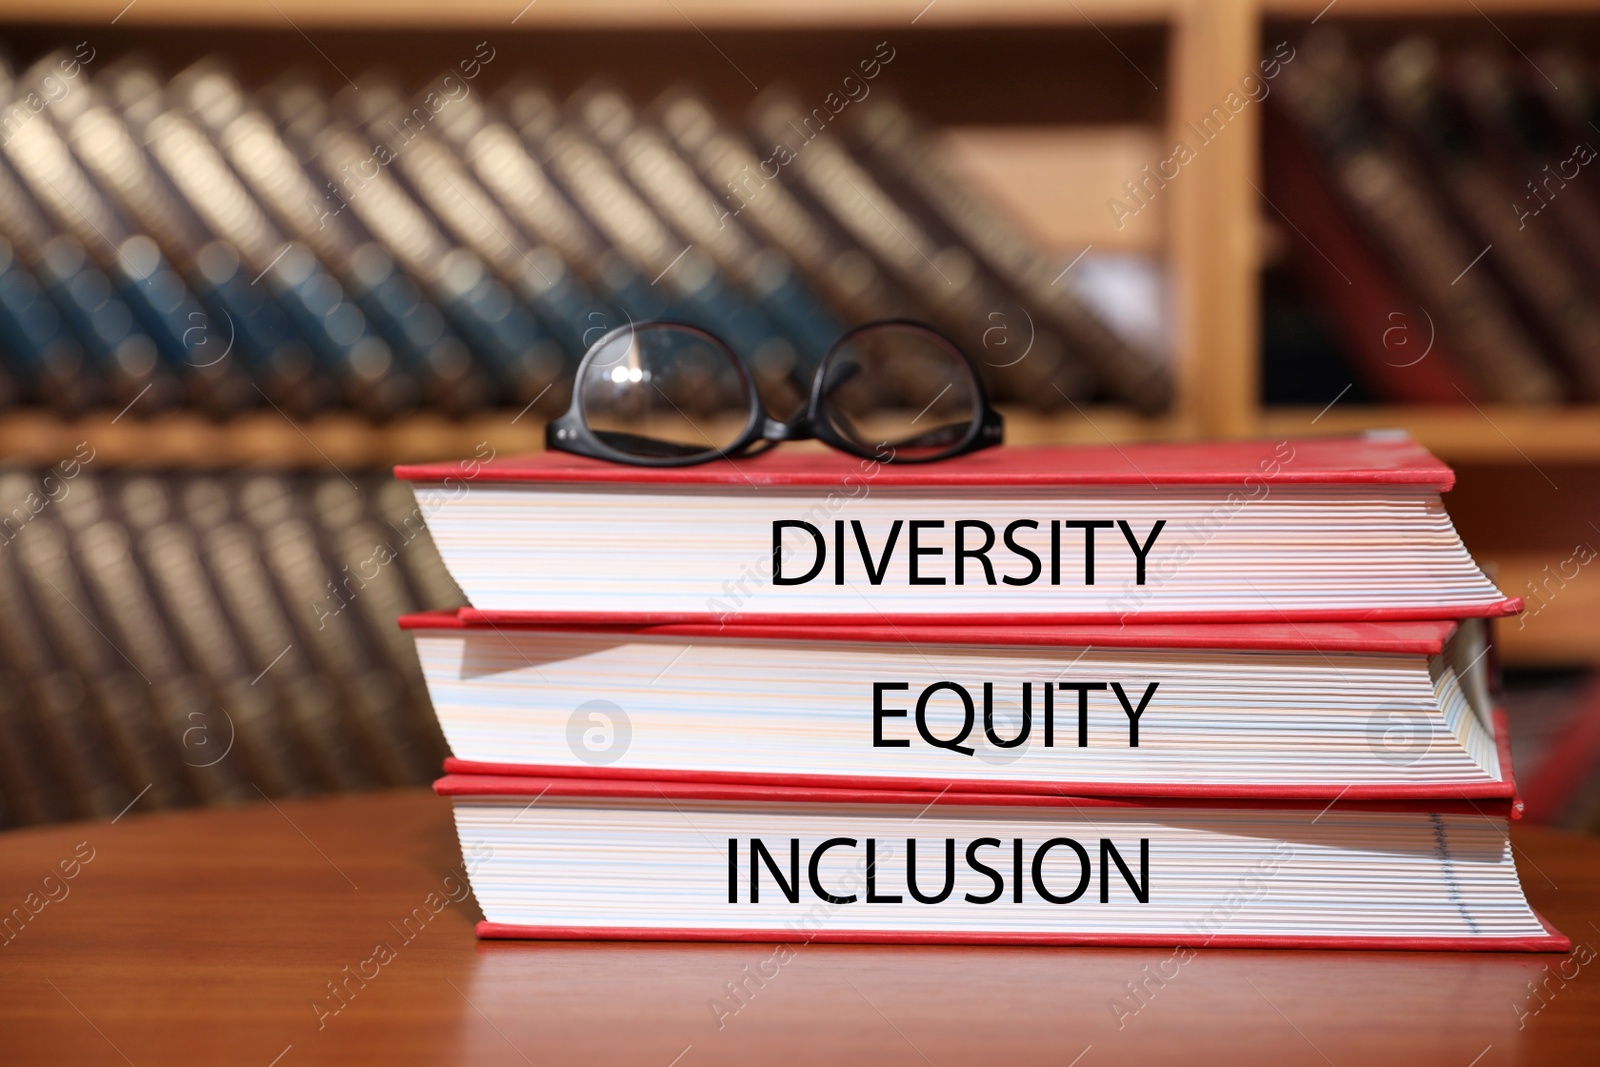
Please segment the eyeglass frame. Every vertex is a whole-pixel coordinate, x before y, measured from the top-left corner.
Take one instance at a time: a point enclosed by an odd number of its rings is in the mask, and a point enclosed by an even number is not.
[[[567,411],[546,424],[546,449],[627,465],[663,468],[694,466],[724,458],[742,458],[757,443],[772,446],[788,441],[817,440],[837,450],[861,458],[909,464],[939,462],[1003,443],[1004,418],[991,404],[976,364],[954,341],[929,324],[909,318],[885,318],[862,323],[843,332],[818,363],[805,407],[788,421],[774,419],[766,409],[743,357],[721,338],[703,328],[677,320],[657,319],[613,328],[590,346],[578,364],[572,398]],[[721,348],[728,354],[751,403],[745,426],[732,444],[697,455],[652,457],[629,454],[606,444],[587,423],[582,406],[582,375],[592,356],[619,336],[647,329],[671,327]],[[887,326],[907,327],[921,332],[946,346],[968,369],[974,386],[978,412],[961,441],[934,456],[906,458],[891,453],[888,457],[848,440],[818,415],[823,400],[824,372],[836,352],[864,332]]]

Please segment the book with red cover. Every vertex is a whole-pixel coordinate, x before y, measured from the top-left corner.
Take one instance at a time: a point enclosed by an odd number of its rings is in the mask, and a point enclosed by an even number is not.
[[[1016,795],[451,774],[435,783],[436,793],[452,798],[470,877],[484,914],[481,937],[553,939],[1332,948],[1566,952],[1572,943],[1531,911],[1520,890],[1504,821],[1509,806],[1495,801],[1231,801]],[[929,895],[910,842],[928,843],[947,839],[943,896]],[[1100,894],[1091,894],[1093,850],[1062,834],[1099,839]],[[956,839],[967,840],[966,866],[956,871]],[[1051,895],[1071,883],[1073,870],[1081,870],[1076,894]],[[1023,870],[1027,849],[1033,848],[1031,889]],[[994,886],[983,898],[951,891]]]
[[[775,626],[744,621],[661,623],[588,622],[529,618],[502,621],[486,618],[483,612],[465,608],[412,612],[397,619],[401,630],[466,630],[491,632],[570,633],[623,636],[867,642],[906,644],[988,645],[1055,648],[1100,647],[1402,653],[1437,655],[1460,625],[1454,620],[1333,621],[1281,626],[1268,623],[1044,624],[897,625],[858,620],[850,624],[817,624],[803,619]]]
[[[1111,796],[1362,798],[1511,798],[1514,793],[1503,718],[1492,712],[1491,651],[1482,622],[1447,622],[1026,626],[839,626],[490,624],[461,611],[405,615],[399,625],[417,635],[420,663],[453,756],[445,764],[449,773],[652,779],[668,781]],[[874,745],[874,690],[861,672],[866,662],[871,679],[910,679],[916,684],[897,702],[909,706],[922,684],[964,682],[985,709],[969,743],[979,758],[918,746],[905,715],[886,729],[913,742],[897,748]],[[1019,706],[1018,679],[1116,681],[1135,693],[1156,676],[1161,678],[1140,718],[1139,746],[1131,748],[1125,709],[1102,689],[1088,705],[1086,747],[1075,747],[1077,711],[1068,694],[1055,703],[1055,747],[1039,744],[1043,696],[1034,691],[1031,717]],[[624,718],[629,738],[607,751],[585,751],[572,726],[616,728]],[[1007,746],[987,741],[990,715],[982,679],[991,679],[993,719]],[[931,716],[941,737],[953,733],[948,700]],[[1026,743],[1016,744],[1020,720],[1034,723]]]
[[[683,468],[641,468],[551,452],[513,459],[398,467],[396,476],[413,481],[421,509],[447,567],[472,604],[463,617],[496,623],[542,619],[584,623],[736,621],[763,624],[857,624],[869,619],[932,625],[1049,623],[1431,619],[1514,614],[1522,603],[1499,592],[1471,561],[1438,498],[1455,480],[1449,468],[1403,434],[1301,440],[992,449],[930,465],[892,464],[799,447]]]
[[[1277,442],[1266,440],[1155,443],[1097,446],[1013,446],[986,450],[932,464],[879,464],[870,479],[878,487],[967,487],[1111,485],[1240,485],[1248,475],[1280,484],[1416,484],[1444,491],[1454,486],[1454,471],[1409,437],[1384,434],[1293,439],[1294,455],[1269,475],[1262,463],[1275,457]],[[852,475],[862,476],[863,461],[845,453],[801,447],[780,447],[760,456],[674,468],[650,468],[602,461],[553,450],[516,457],[396,466],[395,478],[420,483],[561,483],[629,485],[836,486]]]

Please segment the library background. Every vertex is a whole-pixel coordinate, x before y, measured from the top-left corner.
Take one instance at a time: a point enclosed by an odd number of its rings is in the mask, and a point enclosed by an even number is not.
[[[538,450],[545,422],[566,409],[575,362],[598,328],[665,313],[712,325],[748,354],[765,396],[806,366],[844,325],[890,314],[933,320],[977,358],[1014,443],[1094,443],[1407,430],[1459,472],[1447,504],[1470,550],[1528,610],[1497,630],[1516,772],[1530,820],[1600,830],[1600,286],[1600,7],[1589,1],[1407,0],[1132,1],[820,0],[743,5],[710,0],[360,5],[349,0],[250,0],[214,8],[179,0],[15,0],[1,16],[0,137],[0,828],[174,807],[428,782],[445,753],[399,613],[461,604],[392,465]]]

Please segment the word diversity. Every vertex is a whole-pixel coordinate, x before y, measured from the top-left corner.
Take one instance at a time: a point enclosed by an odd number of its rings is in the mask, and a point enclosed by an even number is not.
[[[853,568],[852,553],[859,553],[862,569],[871,585],[881,585],[901,543],[910,585],[946,585],[946,576],[919,574],[922,558],[945,555],[944,543],[929,543],[933,532],[949,530],[955,585],[967,584],[968,564],[972,564],[973,582],[996,586],[996,568],[988,553],[996,549],[997,529],[985,520],[893,520],[880,548],[869,547],[869,539],[860,520],[833,521],[832,583],[845,585],[847,566]],[[1147,559],[1167,521],[1158,519],[1141,538],[1125,520],[1054,520],[1048,523],[1048,585],[1063,585],[1063,531],[1082,531],[1081,580],[1069,575],[1068,581],[1080,580],[1083,585],[1095,585],[1097,530],[1118,529],[1136,566],[1136,584],[1145,585]],[[820,529],[805,520],[775,520],[772,524],[773,559],[772,584],[778,586],[806,584],[819,576],[828,562],[828,545]],[[1026,561],[1026,570],[1019,574],[1005,573],[999,577],[1003,585],[1022,586],[1036,584],[1046,572],[1042,546],[1038,551],[1018,541],[1020,530],[1040,531],[1040,521],[1020,518],[1005,525],[999,536],[1011,558]],[[800,574],[783,574],[787,530],[804,531],[815,545],[810,567]],[[846,527],[851,533],[847,546]]]

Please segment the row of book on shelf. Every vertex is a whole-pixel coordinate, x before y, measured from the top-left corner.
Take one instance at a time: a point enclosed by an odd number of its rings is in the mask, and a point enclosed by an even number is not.
[[[1444,44],[1425,35],[1409,35],[1377,54],[1364,52],[1335,30],[1310,34],[1285,64],[1267,101],[1264,138],[1265,217],[1285,230],[1290,264],[1367,394],[1377,400],[1417,403],[1600,401],[1600,194],[1588,170],[1600,153],[1600,82],[1587,58],[1565,44],[1518,54],[1492,41]]]
[[[560,411],[584,348],[613,326],[668,316],[708,328],[749,360],[764,388],[777,389],[816,360],[847,324],[904,315],[937,323],[975,354],[998,397],[1046,406],[1110,397],[1152,412],[1168,403],[1171,377],[1163,357],[1119,336],[1076,294],[1057,263],[942,166],[929,131],[881,90],[849,109],[772,89],[743,117],[722,115],[689,89],[674,90],[643,107],[601,83],[562,99],[520,74],[513,80],[487,42],[412,97],[378,72],[328,98],[309,78],[290,76],[248,92],[219,61],[202,61],[168,80],[135,56],[110,62],[87,43],[46,56],[18,74],[0,64],[0,400],[76,410],[95,405],[149,412],[188,403],[223,414],[270,403],[295,416],[343,405],[382,419],[422,405],[451,412],[497,405]],[[996,346],[995,317],[1031,324],[1026,358]],[[895,49],[885,44],[859,63],[862,85],[889,83]]]
[[[946,166],[932,132],[891,98],[895,51],[887,44],[862,61],[863,97],[849,107],[770,90],[743,116],[726,115],[686,88],[640,104],[599,82],[564,98],[507,71],[487,43],[414,95],[375,72],[330,98],[303,76],[247,91],[219,61],[203,61],[168,79],[134,56],[111,61],[87,42],[0,77],[0,400],[75,411],[96,405],[145,413],[187,403],[222,414],[271,403],[296,416],[340,405],[383,418],[422,406],[456,412],[498,404],[560,411],[576,359],[607,327],[669,314],[726,337],[775,393],[851,323],[901,315],[934,321],[975,354],[996,398],[1043,407],[1100,399],[1161,411],[1172,393],[1165,359],[1107,326],[1097,297]],[[1493,47],[1447,47],[1417,36],[1368,57],[1326,32],[1279,50],[1264,98],[1267,218],[1288,220],[1290,259],[1370,396],[1400,402],[1595,400],[1599,395],[1600,202],[1587,179],[1600,103],[1588,65],[1559,48],[1539,52],[1536,67]],[[1021,335],[994,323],[1029,323],[1028,358],[1016,359]],[[1154,196],[1170,159],[1135,183]]]
[[[393,627],[394,614],[460,603],[407,489],[386,476],[106,472],[87,443],[74,457],[44,471],[0,473],[0,741],[0,827],[116,815],[133,804],[141,811],[426,783],[446,754],[408,638]]]
[[[1488,628],[1518,608],[1475,566],[1441,505],[1453,473],[1403,434],[1359,438],[1069,449],[1000,448],[924,466],[866,463],[838,454],[784,452],[655,471],[554,453],[462,470],[456,465],[401,467],[467,607],[405,616],[451,756],[435,789],[450,799],[486,937],[1562,950],[1570,943],[1531,910],[1519,882],[1507,822],[1518,814]]]

